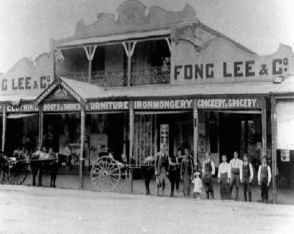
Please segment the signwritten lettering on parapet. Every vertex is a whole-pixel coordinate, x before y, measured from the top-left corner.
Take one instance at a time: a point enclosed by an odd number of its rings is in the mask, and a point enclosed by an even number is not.
[[[235,109],[248,109],[261,108],[261,99],[255,98],[227,98],[223,99],[219,98],[214,99],[213,98],[209,99],[198,99],[197,102],[197,107],[200,109],[230,109],[228,108]]]
[[[169,100],[154,100],[138,101],[134,101],[134,109],[192,109],[193,107],[192,102],[193,104],[193,99],[173,99]]]

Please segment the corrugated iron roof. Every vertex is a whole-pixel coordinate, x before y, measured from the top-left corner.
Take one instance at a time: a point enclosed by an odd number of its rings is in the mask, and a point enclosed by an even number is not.
[[[232,95],[264,95],[272,93],[276,91],[281,84],[275,84],[272,82],[238,83],[230,83],[208,84],[182,85],[163,85],[126,87],[116,88],[104,88],[91,84],[73,80],[65,78],[60,78],[65,82],[81,96],[85,99],[108,98],[130,98],[153,97],[166,97],[189,96],[194,96]]]
[[[32,101],[36,99],[38,95],[36,94],[20,94],[16,95],[6,95],[0,96],[0,102],[5,102],[9,101],[9,102],[13,101],[17,101],[21,99],[21,100],[26,101]]]
[[[278,88],[272,93],[277,94],[287,94],[291,93],[294,94],[294,75],[292,75],[288,77],[278,86]]]

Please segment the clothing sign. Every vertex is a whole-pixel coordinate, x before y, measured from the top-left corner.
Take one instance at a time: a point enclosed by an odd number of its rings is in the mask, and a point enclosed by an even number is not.
[[[31,104],[20,104],[19,106],[7,105],[6,106],[6,112],[11,112],[9,113],[14,112],[38,112],[39,110],[38,106]]]
[[[159,110],[166,109],[192,109],[193,107],[193,99],[173,99],[169,100],[153,100],[139,101],[135,101],[134,104],[134,109],[161,109]]]
[[[262,104],[261,99],[255,98],[222,98],[224,99],[219,98],[217,99],[198,99],[197,102],[197,107],[200,109],[253,109],[260,108],[262,107],[261,102]]]

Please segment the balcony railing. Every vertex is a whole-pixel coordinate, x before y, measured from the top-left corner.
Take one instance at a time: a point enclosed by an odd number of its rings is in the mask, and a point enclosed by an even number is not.
[[[169,67],[163,70],[162,67],[153,67],[151,68],[138,70],[131,72],[131,86],[147,85],[160,84],[170,84],[170,74]],[[92,72],[91,83],[99,86],[106,87],[120,87],[127,86],[127,70],[108,70],[102,71]],[[84,82],[88,82],[88,72],[76,72],[74,73],[58,75],[60,76]]]

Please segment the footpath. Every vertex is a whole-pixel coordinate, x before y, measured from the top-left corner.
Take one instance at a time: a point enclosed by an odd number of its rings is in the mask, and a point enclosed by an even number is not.
[[[63,173],[57,175],[56,184],[56,188],[65,189],[80,190],[80,179],[77,171],[73,174],[74,173],[69,174]],[[283,204],[294,205],[294,188],[290,188],[286,189],[282,188],[278,188],[277,195],[277,204]],[[146,193],[144,181],[143,179],[136,179],[136,177],[133,181],[133,189],[132,194],[139,195],[145,195]],[[83,183],[83,190],[100,192],[92,183],[90,175],[88,171],[86,171],[84,176]],[[257,202],[261,199],[260,194],[260,189],[255,182],[252,187],[252,202]],[[19,186],[32,186],[32,176],[30,173],[22,185],[14,186],[8,186],[10,183],[6,183],[7,186],[2,187],[3,189],[6,188],[12,189]],[[175,192],[175,197],[169,199],[176,199],[180,198],[185,199],[194,199],[192,194],[188,197],[184,197],[182,192],[183,188],[182,180],[180,181],[180,187],[179,192]],[[214,179],[213,177],[214,196],[216,200],[220,200],[220,188],[215,177]],[[45,187],[50,187],[50,175],[45,174],[43,175],[42,186]],[[156,192],[155,180],[151,180],[150,185],[151,196],[154,196]],[[239,195],[238,202],[244,202],[243,188],[242,184],[239,188]],[[118,193],[129,194],[131,193],[129,184],[124,185],[126,186]],[[271,203],[273,199],[272,187],[270,187],[269,192],[269,203]],[[170,187],[168,183],[165,192],[165,196],[169,198],[170,192]],[[206,199],[206,195],[203,189],[201,196],[201,199]],[[235,193],[235,187],[233,190],[233,196]],[[1,183],[0,188],[1,189]]]

